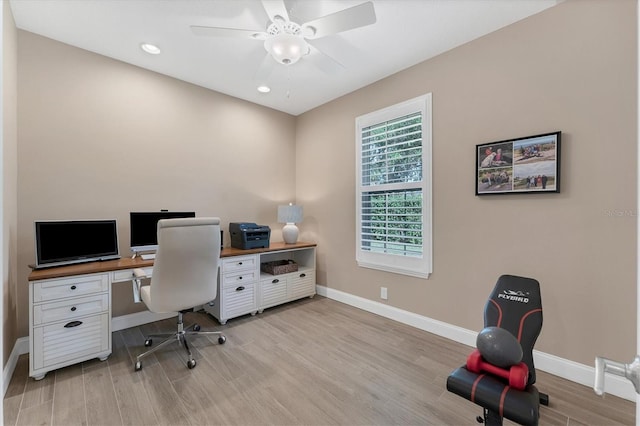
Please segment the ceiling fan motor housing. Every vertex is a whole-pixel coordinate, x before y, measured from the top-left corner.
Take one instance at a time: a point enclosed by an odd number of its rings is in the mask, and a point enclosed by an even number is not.
[[[275,21],[267,28],[268,37],[263,44],[265,48],[277,62],[286,65],[291,65],[297,62],[301,57],[309,52],[309,48],[307,43],[301,34],[301,28],[299,24],[289,21],[283,22],[279,21]]]

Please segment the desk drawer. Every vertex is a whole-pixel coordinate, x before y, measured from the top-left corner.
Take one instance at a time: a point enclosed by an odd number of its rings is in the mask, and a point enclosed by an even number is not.
[[[243,285],[235,287],[231,287],[223,289],[224,310],[223,317],[226,318],[231,318],[251,312],[257,311],[257,308],[255,288],[254,284]]]
[[[249,270],[251,271],[240,272],[232,274],[225,273],[222,277],[222,287],[224,288],[242,285],[255,282],[256,278],[256,272],[253,270]]]
[[[260,286],[261,296],[260,307],[261,309],[286,302],[287,298],[287,280],[285,276],[280,278],[274,277],[275,278],[265,279],[260,281]]]
[[[82,317],[77,320],[81,324],[74,326],[72,322],[66,323],[62,322],[33,328],[33,369],[35,370],[62,363],[68,363],[73,360],[109,350],[110,334],[109,313],[86,317]]]
[[[315,271],[305,271],[290,278],[289,283],[289,299],[295,299],[300,298],[308,296],[315,294]]]
[[[253,255],[254,256],[234,256],[233,258],[223,259],[222,262],[222,271],[224,275],[230,272],[234,272],[248,270],[255,270],[257,266],[257,256]]]
[[[33,325],[38,325],[58,321],[68,321],[78,317],[101,313],[102,312],[108,312],[109,308],[109,299],[108,294],[101,294],[99,295],[40,304],[33,306]]]
[[[132,268],[126,270],[112,271],[112,282],[117,283],[115,282],[120,282],[131,281],[134,277]],[[146,277],[151,277],[153,269],[152,267],[147,267],[145,268],[141,268],[145,273]]]
[[[38,281],[33,283],[33,302],[36,303],[45,301],[86,295],[109,291],[109,283],[108,274],[96,274],[94,275],[80,276],[68,278]]]

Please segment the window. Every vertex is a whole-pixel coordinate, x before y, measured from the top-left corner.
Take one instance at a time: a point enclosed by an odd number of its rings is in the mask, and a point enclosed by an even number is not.
[[[427,278],[432,271],[431,204],[431,93],[411,100],[356,118],[356,159],[357,163],[356,202],[356,259],[359,266],[419,277]]]

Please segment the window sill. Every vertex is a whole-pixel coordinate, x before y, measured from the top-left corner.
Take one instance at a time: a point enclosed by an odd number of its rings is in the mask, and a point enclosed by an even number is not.
[[[357,261],[358,266],[365,268],[379,270],[386,272],[409,276],[419,278],[425,279],[429,279],[431,271],[422,271],[410,270],[402,268],[396,268],[389,266],[382,265],[373,263],[369,263],[361,261]]]

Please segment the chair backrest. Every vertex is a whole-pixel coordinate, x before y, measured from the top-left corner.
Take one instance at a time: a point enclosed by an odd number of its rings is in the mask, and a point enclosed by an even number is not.
[[[501,275],[498,280],[485,306],[484,317],[484,327],[495,326],[508,330],[520,342],[523,352],[523,360],[529,368],[528,385],[535,383],[536,378],[532,350],[541,330],[543,321],[540,288],[538,281],[534,279],[509,275]]]
[[[158,310],[168,312],[189,309],[216,299],[217,293],[217,281],[220,253],[220,218],[183,218],[181,219],[166,219],[158,221],[157,233],[158,247],[155,258],[150,291],[154,306]]]

